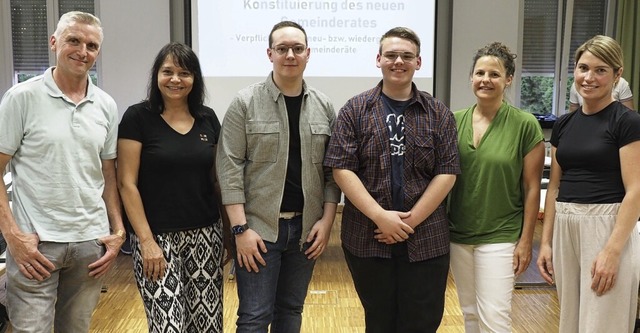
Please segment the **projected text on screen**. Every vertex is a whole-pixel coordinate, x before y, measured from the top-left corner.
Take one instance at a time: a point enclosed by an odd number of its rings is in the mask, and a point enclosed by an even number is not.
[[[336,77],[380,77],[380,71],[375,65],[380,36],[392,27],[403,26],[413,29],[421,39],[422,69],[416,72],[415,77],[433,78],[434,33],[435,29],[435,0],[420,0],[376,1],[326,0],[322,1],[306,0],[232,0],[222,1],[200,0],[198,4],[198,52],[205,76],[218,77],[241,76],[263,76],[271,70],[271,64],[267,58],[268,34],[275,23],[284,20],[295,21],[304,27],[307,33],[309,46],[311,50],[310,63],[305,72],[305,76]]]

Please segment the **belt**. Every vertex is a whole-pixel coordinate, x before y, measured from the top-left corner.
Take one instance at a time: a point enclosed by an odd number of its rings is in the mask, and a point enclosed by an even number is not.
[[[279,219],[282,219],[289,220],[302,215],[302,213],[300,212],[280,212],[279,215]]]

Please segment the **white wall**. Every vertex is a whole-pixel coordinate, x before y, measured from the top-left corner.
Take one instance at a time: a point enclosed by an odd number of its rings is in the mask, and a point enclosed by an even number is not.
[[[475,103],[475,97],[471,91],[470,76],[473,55],[480,48],[493,41],[499,41],[508,46],[512,52],[521,55],[522,46],[521,35],[522,30],[523,0],[453,0],[451,62],[450,99],[450,109],[456,110],[468,107]],[[520,85],[514,85],[507,93],[507,98],[511,103],[518,105],[520,101],[515,99]],[[521,64],[521,56],[519,56],[516,60],[516,72],[513,82],[520,82]]]
[[[99,58],[99,85],[115,99],[121,115],[128,106],[136,103],[146,98],[147,85],[152,64],[157,52],[170,41],[170,1],[146,0],[97,0],[96,5],[96,13],[102,21],[104,33],[104,40]]]

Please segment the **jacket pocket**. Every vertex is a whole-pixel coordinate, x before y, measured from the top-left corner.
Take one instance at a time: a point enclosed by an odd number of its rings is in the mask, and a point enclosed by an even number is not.
[[[331,135],[331,130],[328,124],[324,123],[310,123],[310,127],[312,140],[312,163],[323,163],[326,147]]]
[[[280,122],[276,121],[256,121],[247,123],[245,127],[247,140],[247,159],[253,162],[276,162],[279,148]]]
[[[428,135],[424,136],[419,136],[415,138],[415,145],[416,143],[414,161],[415,167],[421,170],[427,170],[431,171],[434,167],[435,163],[435,150],[434,141],[432,137]]]

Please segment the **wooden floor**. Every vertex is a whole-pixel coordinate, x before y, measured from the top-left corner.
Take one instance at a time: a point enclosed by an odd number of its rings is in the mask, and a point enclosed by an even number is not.
[[[339,218],[333,229],[329,248],[317,262],[304,309],[302,333],[353,333],[364,332],[363,312],[339,245],[339,231],[340,227]],[[140,297],[133,279],[131,257],[121,254],[106,280],[108,291],[102,294],[100,302],[94,314],[90,332],[101,333],[146,332],[146,320]],[[516,289],[513,301],[513,330],[518,333],[546,333],[558,331],[558,317],[559,309],[555,289],[543,287]],[[457,299],[455,283],[450,275],[446,295],[446,306],[442,323],[438,332],[444,333],[464,332],[462,316]],[[235,280],[225,279],[224,288],[224,318],[225,332],[235,332],[235,313],[238,305]]]

